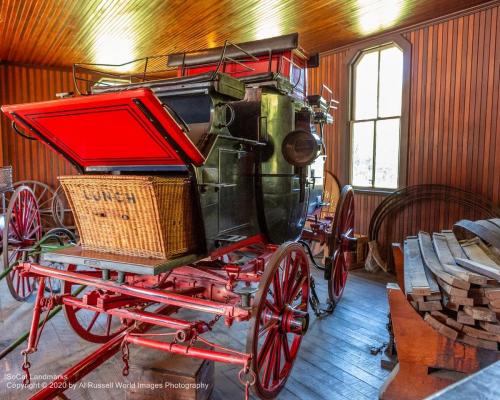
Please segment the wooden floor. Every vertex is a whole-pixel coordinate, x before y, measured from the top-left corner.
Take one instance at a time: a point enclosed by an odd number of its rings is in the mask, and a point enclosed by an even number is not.
[[[309,330],[302,343],[298,359],[285,388],[280,394],[279,399],[317,399],[340,400],[377,399],[379,389],[389,372],[380,368],[380,355],[371,355],[370,348],[382,346],[388,339],[386,328],[388,308],[384,284],[389,280],[386,276],[369,274],[365,272],[355,272],[350,275],[344,297],[332,316],[320,320],[313,318]],[[43,334],[39,351],[31,357],[32,374],[55,374],[60,373],[92,351],[96,346],[83,341],[67,326],[62,312],[48,323]],[[0,350],[7,346],[12,340],[29,328],[32,303],[22,304],[11,299],[4,281],[0,285]],[[0,362],[0,400],[27,399],[35,390],[12,388],[12,384],[21,384],[21,347]],[[212,400],[244,398],[242,388],[236,376],[238,368],[217,364],[216,369],[216,381]],[[123,364],[118,354],[96,371],[86,377],[84,382],[103,383],[128,381],[121,374]],[[228,331],[221,322],[213,333],[219,343],[244,349],[246,340],[246,324],[237,324]],[[91,389],[78,387],[65,393],[70,400],[89,399],[125,399],[125,393],[119,389]],[[326,286],[319,273],[315,273],[318,291],[322,299],[326,298]],[[134,361],[134,348],[131,352],[132,366]]]

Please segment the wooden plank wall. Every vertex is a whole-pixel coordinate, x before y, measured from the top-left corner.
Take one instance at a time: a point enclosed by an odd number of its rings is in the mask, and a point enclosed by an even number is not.
[[[13,165],[14,181],[29,179],[39,180],[57,188],[57,176],[75,173],[75,169],[62,157],[46,146],[37,141],[30,141],[19,136],[13,130],[8,119],[3,114],[0,118],[0,125],[3,165]],[[13,104],[49,100],[56,99],[55,94],[60,92],[73,91],[72,75],[69,69],[45,68],[4,64],[0,64],[0,104]]]
[[[408,151],[408,185],[423,184],[446,184],[479,193],[498,204],[500,200],[500,123],[499,119],[500,49],[500,6],[496,5],[487,9],[438,23],[429,24],[401,33],[410,42],[412,49]],[[400,241],[407,235],[417,233],[419,229],[430,230],[448,227],[462,217],[477,217],[468,211],[452,204],[428,202],[419,206],[414,206],[397,215],[388,222],[381,232],[386,234],[386,242]],[[337,96],[346,92],[348,83],[347,69],[345,65],[349,50],[345,48],[321,56],[319,69],[311,70],[309,77],[310,93],[316,93],[323,82],[331,87]],[[339,109],[333,127],[327,128],[328,167],[336,176],[342,176],[348,130],[341,125]],[[370,219],[374,210],[383,199],[383,195],[356,193],[356,232],[367,233]]]

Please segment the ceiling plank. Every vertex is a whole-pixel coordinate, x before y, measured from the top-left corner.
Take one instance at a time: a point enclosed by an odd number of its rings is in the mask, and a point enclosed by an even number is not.
[[[20,63],[59,66],[70,66],[73,62],[120,63],[146,56],[201,49],[223,45],[224,41],[242,42],[295,32],[299,32],[302,47],[310,53],[327,51],[376,34],[404,27],[481,4],[488,1],[480,0],[330,0],[307,2],[297,0],[207,0],[201,1],[165,0],[0,0],[0,60]]]

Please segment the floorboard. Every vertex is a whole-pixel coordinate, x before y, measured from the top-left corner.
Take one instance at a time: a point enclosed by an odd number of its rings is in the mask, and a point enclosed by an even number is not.
[[[386,328],[388,308],[385,287],[388,277],[383,274],[370,274],[363,271],[357,271],[350,274],[344,297],[332,316],[320,319],[312,318],[309,330],[303,341],[298,358],[285,388],[280,394],[279,399],[293,400],[297,399],[354,400],[377,399],[379,388],[389,374],[380,367],[380,355],[371,355],[370,348],[382,346],[388,339]],[[62,312],[47,323],[38,351],[31,357],[32,375],[59,374],[97,347],[84,341],[74,334],[67,324]],[[121,374],[123,366],[120,356],[116,356],[87,376],[81,384],[65,393],[69,400],[126,399],[125,393],[120,389],[91,389],[85,386],[90,382],[99,383],[127,381]],[[18,303],[10,298],[5,282],[0,282],[0,350],[29,328],[33,299],[28,303]],[[11,385],[21,383],[21,347],[0,361],[0,398],[6,400],[28,399],[35,392],[35,388],[16,388]],[[216,368],[216,386],[211,399],[217,400],[243,398],[243,390],[236,376],[238,368],[219,364]],[[248,323],[235,324],[230,330],[220,323],[209,336],[222,345],[229,345],[241,349],[245,348]],[[319,272],[315,272],[316,286],[321,299],[326,298],[327,288]],[[134,352],[139,350],[132,349],[131,362],[133,366]],[[183,316],[195,314],[191,312],[183,312]]]

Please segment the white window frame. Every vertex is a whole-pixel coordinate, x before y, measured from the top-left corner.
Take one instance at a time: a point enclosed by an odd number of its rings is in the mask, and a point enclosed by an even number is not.
[[[406,186],[407,178],[407,164],[408,156],[407,152],[408,132],[408,120],[410,85],[411,44],[400,35],[394,35],[389,37],[383,38],[351,48],[347,55],[345,65],[349,79],[342,104],[348,104],[343,114],[344,125],[346,128],[346,136],[347,140],[344,146],[346,155],[342,164],[346,173],[341,175],[352,185],[352,123],[361,121],[354,120],[355,83],[354,76],[354,69],[361,57],[363,55],[369,52],[393,46],[399,47],[403,54],[403,74],[402,97],[402,106],[400,118],[399,168],[398,169],[398,185],[397,189],[370,186],[366,187],[354,186],[355,191],[359,192],[376,193],[390,193],[402,187]],[[380,118],[370,119],[375,121],[389,119],[394,119],[394,117]],[[374,152],[376,147],[374,141]]]

